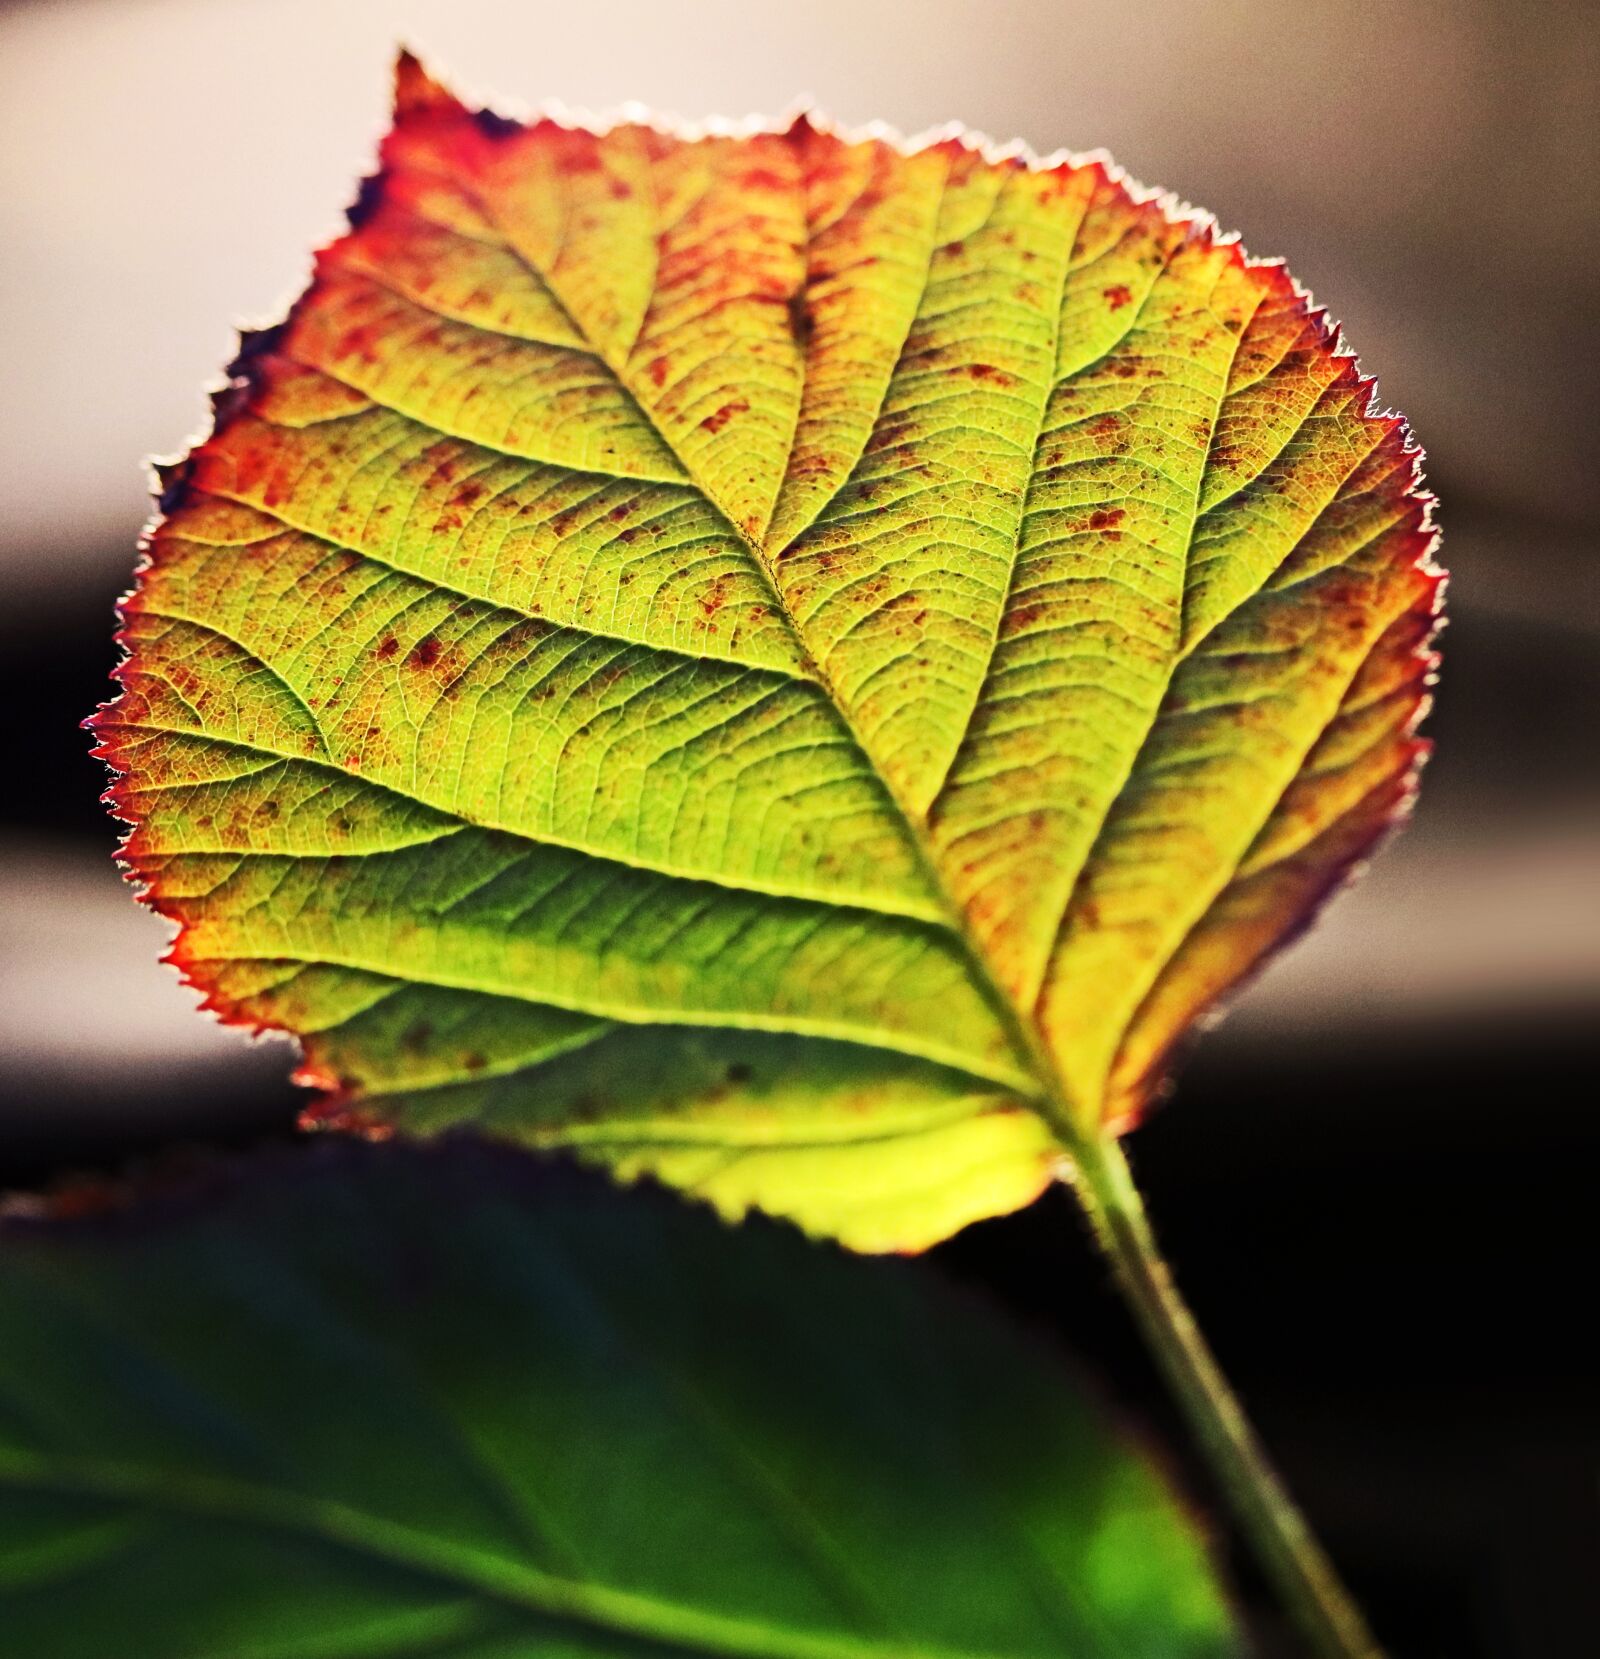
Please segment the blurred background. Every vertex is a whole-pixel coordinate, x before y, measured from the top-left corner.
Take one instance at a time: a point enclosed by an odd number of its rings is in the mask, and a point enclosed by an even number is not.
[[[164,928],[134,906],[109,861],[116,836],[95,801],[105,782],[76,723],[108,692],[113,600],[128,581],[146,501],[140,458],[183,446],[241,321],[272,319],[307,277],[310,249],[335,233],[385,122],[392,47],[403,37],[467,94],[512,109],[550,99],[602,112],[630,99],[691,117],[782,110],[804,95],[849,124],[880,117],[908,134],[952,118],[1039,149],[1106,147],[1136,176],[1206,205],[1258,255],[1279,254],[1330,309],[1427,447],[1453,577],[1433,762],[1413,827],[1206,1040],[1132,1149],[1180,1278],[1260,1426],[1398,1659],[1572,1656],[1600,1629],[1600,1492],[1593,1326],[1596,1014],[1600,1012],[1600,615],[1594,391],[1600,335],[1600,11],[1555,0],[1273,4],[1266,0],[918,0],[494,3],[484,0],[37,0],[0,9],[0,682],[13,758],[0,808],[0,1187],[119,1163],[170,1135],[237,1142],[289,1132],[288,1049],[221,1031],[157,961]],[[1159,1434],[1172,1429],[1166,1406],[1063,1197],[943,1246],[932,1269],[978,1281],[1074,1346]]]

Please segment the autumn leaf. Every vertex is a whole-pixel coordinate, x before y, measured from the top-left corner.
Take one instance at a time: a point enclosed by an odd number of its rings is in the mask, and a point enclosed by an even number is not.
[[[1016,1659],[1116,1653],[1130,1659],[1226,1659],[1240,1644],[1195,1530],[1148,1460],[1111,1434],[1062,1364],[909,1264],[854,1260],[765,1222],[728,1237],[716,1220],[654,1192],[620,1194],[598,1179],[470,1144],[427,1150],[323,1143],[112,1214],[0,1225],[0,1647],[31,1659],[437,1654],[485,1659],[705,1655],[759,1659]]]
[[[600,132],[471,112],[406,58],[381,166],[284,325],[247,339],[207,439],[170,471],[137,590],[124,606],[122,696],[93,722],[130,830],[122,857],[178,933],[173,959],[224,1019],[295,1032],[325,1118],[425,1132],[461,1122],[697,1191],[731,1214],[757,1205],[864,1249],[915,1248],[1035,1196],[1074,1145],[1134,1123],[1192,1022],[1303,924],[1409,802],[1440,582],[1415,448],[1289,274],[1098,160],[1034,161],[958,136],[908,148],[813,122],[691,136],[630,122]]]

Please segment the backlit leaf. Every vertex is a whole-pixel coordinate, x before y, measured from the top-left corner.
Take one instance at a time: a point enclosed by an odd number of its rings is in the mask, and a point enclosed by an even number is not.
[[[96,719],[133,872],[180,930],[174,958],[222,1016],[298,1033],[328,1115],[428,1130],[463,1121],[692,1188],[734,1214],[756,1204],[864,1248],[915,1247],[1032,1197],[1061,1165],[1063,1143],[1132,1123],[1192,1020],[1302,924],[1409,800],[1439,582],[1415,449],[1282,266],[1252,263],[1205,218],[1138,191],[1100,160],[1036,162],[948,136],[912,149],[815,125],[686,137],[631,123],[598,132],[471,113],[407,59],[382,166],[284,326],[248,340],[209,437],[171,473],[138,589],[125,606],[123,697]]]
[[[433,1150],[323,1145],[193,1193],[105,1217],[0,1224],[0,1650],[19,1659],[401,1659],[561,1659],[701,1655],[740,1659],[1225,1659],[1240,1644],[1193,1529],[1148,1462],[1107,1432],[1064,1367],[908,1264],[853,1260],[763,1221],[730,1238],[714,1219],[664,1197],[458,1143]]]

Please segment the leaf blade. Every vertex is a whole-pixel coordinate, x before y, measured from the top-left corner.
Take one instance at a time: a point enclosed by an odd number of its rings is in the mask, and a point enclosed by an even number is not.
[[[1237,1641],[1194,1534],[1148,1464],[1105,1436],[1058,1366],[903,1265],[849,1262],[766,1226],[728,1240],[710,1219],[649,1193],[627,1194],[458,1143],[440,1152],[344,1146],[335,1158],[302,1156],[163,1206],[82,1222],[10,1223],[0,1264],[0,1598],[10,1635],[42,1659],[92,1650],[115,1627],[131,1659],[219,1651],[311,1655],[395,1634],[504,1642],[507,1651],[718,1654],[785,1659],[1012,1659],[1070,1650],[1222,1656]],[[114,1368],[120,1389],[86,1399],[56,1379]],[[1038,1418],[1024,1455],[1011,1431]]]
[[[1440,580],[1415,448],[1288,275],[1095,161],[1035,164],[951,138],[909,151],[816,126],[691,138],[636,124],[598,133],[475,115],[408,62],[380,174],[285,328],[246,349],[216,428],[176,483],[128,618],[124,700],[97,722],[133,831],[123,856],[182,931],[177,959],[225,1016],[279,1019],[305,1035],[315,1075],[323,1012],[230,1000],[232,966],[274,960],[546,1007],[558,1027],[656,1029],[685,1067],[655,1156],[633,1128],[622,1166],[664,1172],[737,1213],[754,1203],[882,1248],[916,1243],[1034,1193],[1075,1137],[1135,1120],[1181,1030],[1294,930],[1410,800]],[[481,1112],[521,1139],[602,1146],[596,1113],[634,1122],[618,1092],[562,1083],[563,1127],[535,1097],[554,1074],[507,1058],[492,1082],[406,1087],[406,1058],[346,1044],[330,1115],[379,1108],[420,1126]],[[928,1110],[925,1218],[889,1195],[904,1184],[862,1151],[876,1139],[914,1158],[911,1123]],[[837,1158],[783,1153],[773,1114],[834,1124]],[[633,1040],[606,1034],[555,1055],[564,1075]],[[1010,1147],[1004,1178],[972,1169],[970,1142]],[[1349,705],[1374,675],[1390,683],[1381,719]],[[595,394],[562,404],[564,363],[581,363]],[[814,1062],[824,1105],[807,1115],[803,1079]],[[855,1099],[864,1121],[848,1134],[833,1106]],[[1328,758],[1363,729],[1360,765]],[[791,1078],[766,1069],[797,1035]],[[762,1064],[747,1076],[743,1045],[760,1032]]]

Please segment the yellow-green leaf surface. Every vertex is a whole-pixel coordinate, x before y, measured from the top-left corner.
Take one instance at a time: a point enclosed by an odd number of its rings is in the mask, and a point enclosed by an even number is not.
[[[123,695],[95,723],[131,833],[123,854],[158,909],[181,924],[174,957],[224,1017],[296,1032],[329,1114],[426,1131],[464,1122],[696,1190],[730,1213],[759,1205],[864,1248],[914,1248],[1035,1195],[1074,1139],[1133,1122],[1176,1036],[1304,920],[1409,799],[1439,581],[1414,448],[1288,274],[1096,160],[1036,162],[959,137],[912,147],[795,124],[690,137],[630,123],[598,132],[470,112],[407,58],[381,167],[284,325],[247,341],[209,437],[172,473],[124,631]]]

